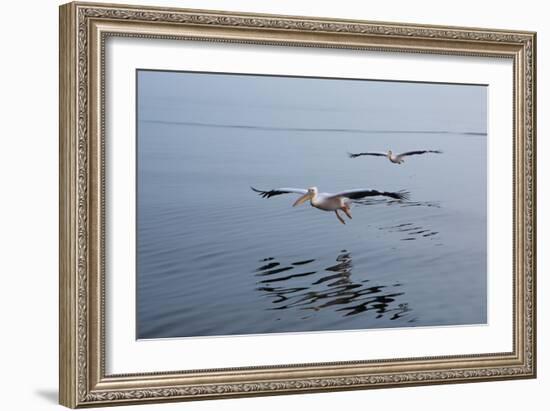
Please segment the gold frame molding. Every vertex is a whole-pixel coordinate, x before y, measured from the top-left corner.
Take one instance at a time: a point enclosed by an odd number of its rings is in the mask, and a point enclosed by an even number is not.
[[[71,408],[136,403],[219,398],[465,382],[520,378],[535,378],[536,374],[536,300],[535,295],[536,251],[536,143],[535,138],[536,34],[531,32],[325,19],[302,17],[85,3],[70,3],[60,7],[60,335],[60,403]],[[514,67],[514,131],[514,268],[513,351],[478,355],[365,361],[157,373],[133,375],[106,375],[104,364],[104,234],[104,50],[105,40],[111,36],[119,36],[297,46],[496,57],[512,59]]]

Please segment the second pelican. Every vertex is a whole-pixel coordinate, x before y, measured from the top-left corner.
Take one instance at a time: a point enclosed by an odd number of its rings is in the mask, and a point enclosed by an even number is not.
[[[404,161],[404,157],[415,155],[427,154],[428,153],[442,154],[442,151],[438,150],[420,150],[412,151],[401,153],[393,153],[390,149],[386,152],[372,152],[352,153],[348,153],[350,158],[356,158],[362,156],[369,156],[388,157],[389,161],[395,164],[402,164]]]

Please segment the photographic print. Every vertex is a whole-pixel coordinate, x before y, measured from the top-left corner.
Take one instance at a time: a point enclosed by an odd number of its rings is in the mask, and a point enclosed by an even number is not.
[[[137,339],[145,339],[409,327],[473,325],[487,323],[487,90],[484,84],[454,84],[218,73],[137,70]]]

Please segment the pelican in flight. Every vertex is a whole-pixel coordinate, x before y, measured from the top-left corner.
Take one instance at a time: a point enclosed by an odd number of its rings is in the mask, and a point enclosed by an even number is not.
[[[342,210],[346,214],[349,219],[352,219],[350,208],[352,202],[366,197],[377,196],[383,196],[399,200],[404,200],[408,199],[408,193],[404,192],[383,192],[375,190],[363,189],[354,189],[333,194],[329,193],[319,193],[317,187],[311,187],[307,189],[293,188],[279,188],[266,191],[261,190],[251,187],[252,190],[258,193],[263,198],[269,198],[284,194],[301,194],[301,197],[298,198],[293,205],[293,207],[297,206],[309,200],[312,207],[325,211],[334,211],[339,221],[345,225],[344,219],[339,215],[338,210]]]
[[[414,155],[419,155],[428,153],[432,153],[441,154],[443,151],[435,150],[423,150],[411,151],[398,154],[399,153],[394,153],[390,150],[387,152],[374,152],[352,153],[348,153],[350,158],[354,158],[362,156],[367,156],[367,155],[371,156],[388,157],[389,161],[395,164],[400,164],[404,162],[404,157]]]

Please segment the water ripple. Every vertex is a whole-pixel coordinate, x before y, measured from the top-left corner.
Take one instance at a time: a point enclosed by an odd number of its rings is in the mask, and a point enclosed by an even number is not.
[[[270,299],[272,305],[267,310],[310,310],[314,312],[325,310],[330,310],[344,317],[367,313],[371,311],[376,314],[374,318],[381,318],[391,313],[390,320],[395,320],[405,316],[412,311],[407,302],[403,301],[405,294],[401,289],[401,283],[369,285],[369,279],[353,280],[353,260],[350,252],[342,250],[336,258],[336,263],[322,268],[316,258],[286,263],[282,260],[277,260],[273,257],[266,258],[259,261],[262,265],[255,270],[255,275],[263,278],[258,281],[256,290]],[[294,270],[298,266],[309,266],[310,270],[283,276],[276,275],[283,271]],[[281,267],[276,270],[272,267]],[[269,260],[269,264],[264,263]]]

